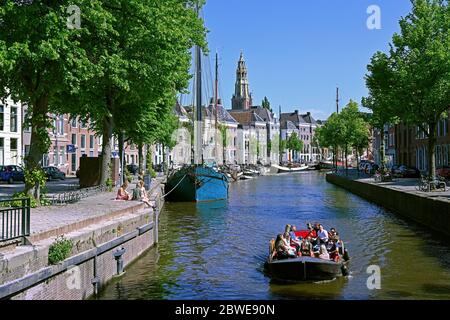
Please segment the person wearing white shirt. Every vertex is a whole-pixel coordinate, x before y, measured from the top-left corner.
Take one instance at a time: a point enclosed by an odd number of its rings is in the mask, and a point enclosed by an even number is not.
[[[319,229],[317,235],[317,236],[321,243],[327,243],[329,238],[328,232],[323,228],[323,225],[319,224]]]

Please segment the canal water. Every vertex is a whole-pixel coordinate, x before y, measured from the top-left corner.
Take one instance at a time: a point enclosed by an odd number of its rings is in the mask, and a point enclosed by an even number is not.
[[[429,230],[393,214],[325,181],[325,176],[319,171],[263,177],[231,184],[228,202],[200,204],[181,203],[166,203],[160,218],[160,243],[128,267],[123,277],[110,283],[101,293],[99,299],[450,299],[450,253],[448,239],[441,238]],[[263,266],[271,238],[282,232],[286,224],[293,224],[303,229],[307,222],[322,222],[326,228],[335,227],[345,242],[351,257],[350,276],[320,283],[275,283],[263,273]],[[367,285],[369,275],[368,266],[380,266],[380,289],[370,290]]]

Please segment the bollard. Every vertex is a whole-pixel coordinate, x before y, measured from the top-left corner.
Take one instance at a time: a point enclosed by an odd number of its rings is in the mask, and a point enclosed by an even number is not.
[[[113,255],[116,261],[117,272],[115,276],[120,276],[124,274],[125,273],[123,270],[123,257],[122,257],[126,250],[126,249],[122,247],[121,249],[114,252]]]

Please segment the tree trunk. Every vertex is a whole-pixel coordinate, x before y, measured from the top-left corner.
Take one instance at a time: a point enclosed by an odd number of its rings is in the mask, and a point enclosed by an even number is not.
[[[43,155],[48,151],[49,147],[48,130],[47,132],[48,122],[48,97],[42,97],[37,99],[32,106],[32,118],[31,133],[30,148],[28,156],[25,157],[25,162],[26,170],[31,172],[36,169],[40,169]],[[26,181],[25,188],[25,192],[30,195],[33,195],[40,205],[41,187],[38,182]]]
[[[108,178],[111,178],[111,171],[110,164],[111,166],[112,144],[112,136],[113,122],[111,116],[106,116],[103,118],[102,139],[102,152],[101,175],[101,179],[100,183],[105,185]]]
[[[138,157],[139,175],[142,176],[143,176],[144,168],[144,153],[143,151],[144,147],[142,143],[139,143],[138,146]]]
[[[385,157],[386,159],[385,152],[385,139],[384,128],[382,128],[380,132],[380,150],[379,154],[380,158],[380,166],[382,170],[384,170],[386,166],[386,164]]]
[[[436,134],[436,127],[437,127],[436,123],[429,123],[429,127],[428,146],[428,173],[430,178],[434,180],[436,175],[436,163],[435,161],[436,157],[435,150],[435,146],[437,141]]]
[[[348,173],[348,147],[346,144],[345,149],[345,166],[346,176]]]
[[[120,182],[121,186],[126,180],[127,182],[127,178],[125,174],[125,168],[124,149],[124,136],[123,132],[120,132],[118,135],[118,139],[119,159],[121,173],[120,178]]]
[[[359,173],[359,155],[358,148],[355,148],[356,158],[356,164],[358,175]]]

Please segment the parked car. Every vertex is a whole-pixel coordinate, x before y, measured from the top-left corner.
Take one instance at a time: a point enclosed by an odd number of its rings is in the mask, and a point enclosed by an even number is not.
[[[2,166],[0,170],[0,180],[2,181],[6,181],[11,184],[16,181],[25,182],[25,178],[23,169],[19,166],[15,165],[5,165],[7,166]]]
[[[138,173],[139,169],[139,167],[135,164],[131,164],[126,166],[127,169],[131,174],[136,175]]]
[[[391,170],[393,175],[396,176],[404,178],[420,178],[421,175],[420,170],[414,167],[410,167],[405,165],[402,165],[398,166],[393,166]]]
[[[437,167],[436,174],[446,179],[450,179],[450,166],[443,166],[438,168]]]
[[[53,166],[49,166],[47,167],[43,167],[43,169],[46,175],[48,180],[56,179],[65,180],[66,176],[64,172],[61,171],[57,168]]]

